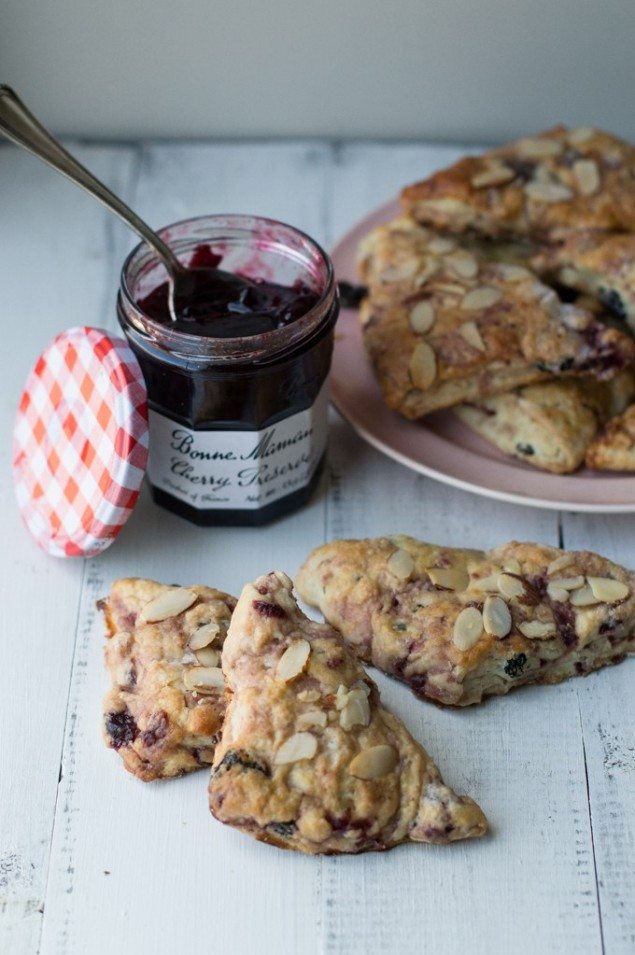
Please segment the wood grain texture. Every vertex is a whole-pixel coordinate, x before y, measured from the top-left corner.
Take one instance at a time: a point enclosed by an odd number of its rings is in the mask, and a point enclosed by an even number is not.
[[[634,567],[633,520],[576,517],[501,504],[444,487],[389,461],[364,444],[333,411],[328,467],[311,506],[262,530],[197,528],[155,507],[145,492],[116,545],[99,558],[85,563],[52,561],[39,553],[21,530],[9,492],[0,497],[11,546],[0,553],[0,567],[9,595],[0,669],[0,730],[5,771],[0,776],[0,952],[21,955],[103,955],[215,950],[233,953],[464,953],[630,953],[635,943],[633,858],[635,835],[632,663],[554,688],[527,689],[466,712],[444,711],[417,700],[405,688],[373,671],[387,702],[429,750],[451,785],[476,797],[490,818],[493,833],[482,842],[440,847],[412,846],[357,858],[301,858],[257,843],[213,821],[206,806],[206,771],[168,783],[142,784],[125,772],[116,754],[100,742],[100,705],[106,682],[102,659],[103,632],[94,604],[117,576],[136,574],[170,582],[205,582],[236,593],[245,581],[276,567],[293,575],[309,550],[328,538],[404,532],[446,544],[488,547],[512,538],[589,547]],[[294,142],[271,144],[171,144],[83,149],[82,159],[114,185],[155,225],[204,212],[246,211],[290,220],[328,246],[356,220],[408,182],[455,158],[461,150],[420,146],[342,145]],[[7,436],[22,380],[36,353],[57,330],[81,322],[115,328],[114,300],[121,260],[134,241],[107,213],[13,150],[0,148],[0,181],[14,184],[2,203],[1,227],[11,239],[1,267],[7,314],[23,316],[9,327],[11,361],[2,380],[3,424]],[[42,269],[34,282],[31,262],[34,252]]]

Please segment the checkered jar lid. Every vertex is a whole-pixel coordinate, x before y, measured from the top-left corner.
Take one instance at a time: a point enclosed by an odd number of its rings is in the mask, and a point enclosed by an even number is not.
[[[147,463],[148,447],[147,393],[139,364],[126,342],[99,329],[77,326],[59,334],[43,352],[30,372],[20,401],[14,433],[13,470],[16,497],[25,524],[39,545],[51,555],[90,557],[107,549],[128,519],[137,500]]]

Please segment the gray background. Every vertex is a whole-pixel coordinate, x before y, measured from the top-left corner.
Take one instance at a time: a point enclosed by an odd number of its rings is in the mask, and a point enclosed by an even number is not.
[[[635,56],[635,0],[283,0],[232,0],[221,3],[211,0],[0,0],[0,78],[14,85],[46,122],[59,132],[97,138],[317,135],[315,136],[495,140],[557,122],[600,125],[635,139]]]

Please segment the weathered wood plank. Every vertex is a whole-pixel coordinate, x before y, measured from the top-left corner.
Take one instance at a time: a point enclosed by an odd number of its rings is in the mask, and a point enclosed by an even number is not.
[[[20,523],[10,479],[10,436],[19,397],[27,373],[43,346],[58,332],[74,323],[100,324],[103,302],[109,286],[108,265],[112,237],[106,215],[99,206],[36,161],[13,147],[0,146],[2,254],[3,348],[2,400],[3,440],[0,446],[0,526],[4,529],[0,560],[0,578],[3,582],[2,639],[0,646],[0,731],[4,767],[0,777],[0,815],[2,822],[2,844],[0,850],[0,952],[34,953],[38,943],[55,804],[78,603],[84,567],[82,562],[52,560],[39,551]],[[78,156],[114,187],[124,192],[133,166],[133,150],[125,148],[78,149]]]
[[[631,659],[576,683],[580,722],[582,726],[596,869],[604,939],[607,953],[631,953],[635,948],[635,772],[635,708],[634,695],[635,661]],[[594,550],[630,568],[635,568],[635,515],[606,516],[565,514],[563,518],[564,541],[567,547]]]

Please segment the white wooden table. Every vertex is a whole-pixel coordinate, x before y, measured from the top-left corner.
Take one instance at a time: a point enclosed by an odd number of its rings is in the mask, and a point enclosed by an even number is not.
[[[0,150],[2,363],[0,681],[0,952],[4,955],[95,955],[194,952],[253,953],[473,953],[631,953],[635,951],[635,661],[554,688],[528,689],[465,712],[444,711],[418,701],[403,687],[376,674],[386,700],[436,757],[449,783],[477,798],[491,820],[492,834],[484,841],[444,847],[411,846],[356,858],[303,858],[262,845],[213,821],[206,806],[206,772],[166,783],[141,784],[100,740],[100,699],[107,685],[102,660],[102,628],[94,603],[120,575],[143,575],[166,581],[207,582],[237,594],[243,582],[275,567],[294,573],[309,550],[327,539],[404,531],[450,545],[489,547],[515,537],[594,549],[635,567],[635,516],[593,517],[533,510],[478,498],[422,478],[368,448],[333,414],[328,468],[312,505],[275,525],[259,530],[199,529],[155,507],[146,493],[116,544],[98,560],[59,562],[40,553],[21,526],[9,483],[11,423],[23,380],[35,356],[57,331],[77,323],[115,328],[114,301],[120,265],[134,239],[109,214],[31,158],[5,145]],[[157,225],[204,212],[251,212],[291,221],[328,246],[355,221],[409,181],[456,157],[459,149],[413,145],[367,145],[296,142],[87,146],[72,144],[83,161]]]

